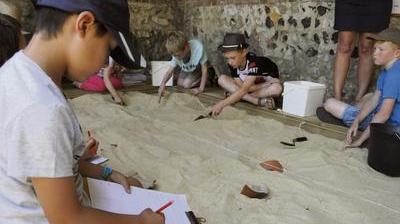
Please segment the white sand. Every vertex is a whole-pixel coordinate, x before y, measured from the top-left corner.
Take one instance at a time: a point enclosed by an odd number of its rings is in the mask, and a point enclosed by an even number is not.
[[[83,129],[92,128],[96,136],[100,141],[100,147],[104,149],[103,154],[111,159],[109,165],[128,175],[138,172],[144,177],[157,179],[161,191],[186,194],[191,208],[198,216],[205,217],[210,224],[231,223],[262,224],[271,223],[328,224],[345,223],[400,224],[400,178],[390,178],[373,170],[366,163],[367,149],[343,150],[343,142],[301,131],[299,128],[286,126],[276,121],[257,116],[251,116],[242,111],[227,107],[217,119],[204,119],[193,123],[195,117],[205,112],[204,107],[197,98],[183,94],[172,94],[167,102],[159,105],[156,96],[138,93],[130,93],[125,96],[129,105],[126,109],[113,104],[107,95],[86,95],[72,101]],[[271,191],[269,200],[250,199],[240,194],[241,188],[246,184],[266,184]],[[257,164],[270,159],[279,160],[285,168],[284,173],[266,171]],[[310,141],[297,144],[295,149],[286,148],[278,142],[305,135]],[[117,143],[117,147],[110,146]]]

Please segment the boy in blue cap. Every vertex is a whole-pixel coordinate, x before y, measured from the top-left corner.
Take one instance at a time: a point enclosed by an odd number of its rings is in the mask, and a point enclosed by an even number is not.
[[[365,95],[357,105],[349,105],[333,98],[327,100],[324,105],[325,110],[333,115],[333,116],[342,120],[344,124],[350,127],[347,133],[346,140],[348,148],[359,147],[370,137],[370,123],[387,123],[395,128],[400,128],[400,42],[400,30],[389,28],[377,34],[370,34],[369,38],[375,40],[373,58],[375,64],[383,68],[377,81],[376,90],[372,93]],[[360,128],[364,132],[357,138],[357,133]]]
[[[15,54],[0,70],[0,158],[0,223],[97,223],[122,223],[159,224],[164,223],[164,217],[148,209],[137,215],[120,215],[93,209],[85,196],[82,186],[82,176],[107,180],[122,184],[128,193],[130,186],[129,179],[120,173],[109,168],[91,164],[84,160],[87,151],[97,142],[92,138],[85,144],[77,118],[64,96],[61,87],[62,76],[67,75],[73,80],[82,81],[99,69],[110,55],[119,63],[127,67],[144,65],[144,61],[138,53],[134,52],[129,29],[129,12],[126,0],[40,0],[36,1],[37,13],[36,31],[30,43],[24,50]]]

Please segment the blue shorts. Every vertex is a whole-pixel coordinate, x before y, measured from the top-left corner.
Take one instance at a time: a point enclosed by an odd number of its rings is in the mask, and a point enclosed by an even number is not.
[[[343,120],[344,124],[350,127],[355,119],[358,115],[360,112],[360,108],[359,108],[355,106],[348,106],[343,113],[342,118],[342,122]],[[373,118],[374,114],[372,113],[370,113],[359,125],[359,129],[364,130],[369,126]]]

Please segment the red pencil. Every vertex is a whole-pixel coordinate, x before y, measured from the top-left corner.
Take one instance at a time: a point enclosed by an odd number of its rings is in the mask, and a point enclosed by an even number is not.
[[[90,152],[91,156],[96,156],[97,154],[97,145],[95,145],[89,149],[89,154]],[[88,129],[87,131],[89,139],[93,138],[93,133],[92,129]]]
[[[160,213],[165,209],[172,205],[174,201],[172,200],[168,202],[156,211],[156,213]]]

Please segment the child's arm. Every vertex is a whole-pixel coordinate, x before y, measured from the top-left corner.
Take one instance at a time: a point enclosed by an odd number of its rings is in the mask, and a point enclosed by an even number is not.
[[[206,82],[207,84],[208,74],[208,68],[207,63],[201,65],[201,69],[202,75],[200,84],[199,88],[195,88],[192,90],[195,95],[197,95],[203,92],[205,88]]]
[[[390,114],[391,115],[396,102],[396,100],[391,98],[387,98],[383,100],[382,105],[379,111],[375,114],[371,123],[384,123],[390,118]]]
[[[164,223],[164,217],[161,215],[148,210],[143,211],[140,215],[120,215],[82,206],[79,201],[76,194],[75,189],[74,177],[67,177],[63,178],[32,178],[32,182],[39,201],[50,224],[55,224],[86,223],[88,224],[93,223],[100,224],[105,223],[150,224],[160,224]]]
[[[109,65],[104,69],[104,78],[103,76],[104,83],[107,89],[110,93],[115,103],[122,105],[125,105],[124,101],[122,99],[118,93],[115,89],[110,80],[111,75],[112,75],[115,63],[114,60],[110,59],[109,61]]]
[[[242,99],[242,97],[246,95],[248,92],[250,88],[254,83],[257,77],[255,76],[247,76],[243,83],[238,90],[225,99],[220,101],[212,107],[211,111],[212,115],[213,116],[217,116],[220,114],[224,107],[228,106],[237,102]]]
[[[379,101],[380,95],[381,95],[380,91],[375,91],[373,95],[369,98],[366,101],[362,106],[358,115],[354,120],[351,126],[347,132],[346,138],[346,142],[348,143],[351,148],[353,140],[353,139],[357,134],[359,126],[359,123],[363,121],[376,107]]]
[[[372,96],[367,99],[365,103],[361,106],[359,115],[357,116],[356,120],[359,122],[363,121],[372,111],[374,111],[377,106],[378,105],[381,94],[381,92],[379,91],[375,91]]]
[[[170,66],[166,73],[165,74],[160,84],[158,92],[159,100],[159,104],[161,101],[161,99],[165,90],[166,83],[169,81],[173,74],[173,72],[175,68],[171,66]]]
[[[81,157],[79,161],[79,172],[82,176],[87,177],[98,179],[102,179],[102,176],[104,167],[90,163],[87,160],[93,156],[90,151],[94,146],[94,151],[97,151],[98,141],[89,135],[89,139],[85,146],[84,153]],[[124,188],[127,193],[130,193],[130,187],[133,186],[139,187],[143,187],[141,183],[136,179],[131,177],[127,177],[121,173],[115,170],[113,170],[111,174],[107,180],[117,183],[121,184]]]
[[[382,105],[380,109],[374,116],[371,122],[372,123],[385,123],[389,118],[393,110],[395,104],[395,100],[393,99],[384,99]],[[368,126],[368,127],[361,135],[357,140],[353,142],[349,142],[350,146],[347,146],[348,148],[360,146],[363,142],[369,138],[370,134],[370,126]]]
[[[89,162],[84,160],[80,160],[79,163],[79,172],[82,176],[87,177],[89,177],[97,179],[102,179],[102,175],[104,167],[100,165],[93,164]],[[143,187],[140,182],[133,178],[129,178],[124,175],[118,171],[113,169],[111,174],[107,180],[117,183],[122,185],[127,193],[131,193],[130,187],[133,186],[139,187]]]

